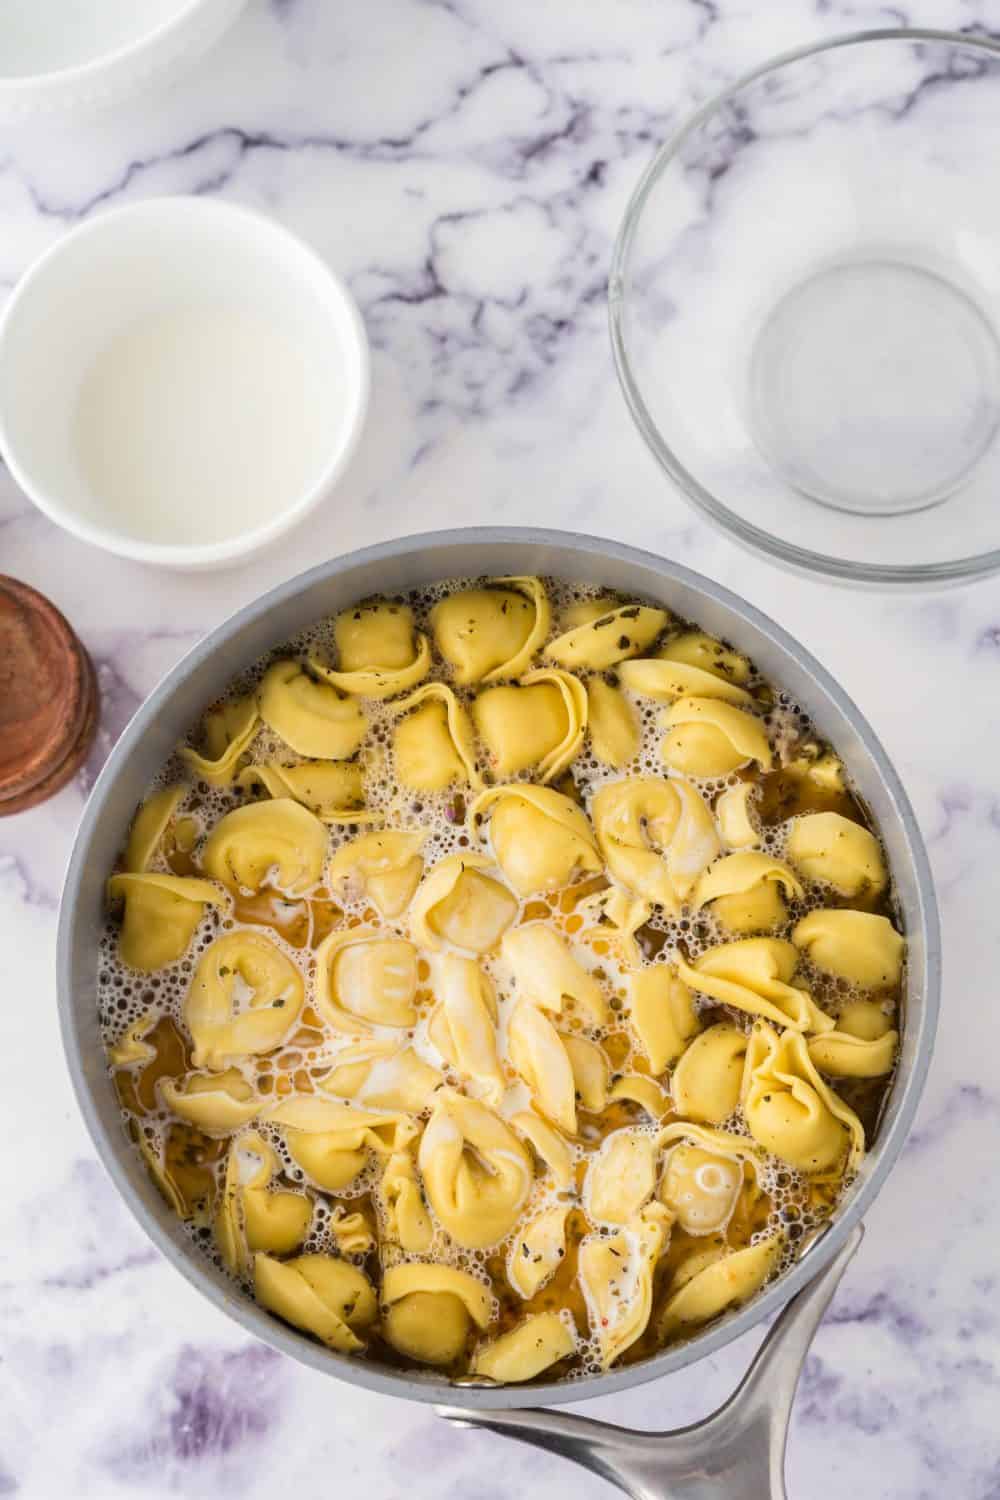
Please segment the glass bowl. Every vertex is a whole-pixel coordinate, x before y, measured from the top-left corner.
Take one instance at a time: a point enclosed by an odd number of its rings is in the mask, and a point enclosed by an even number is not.
[[[658,460],[695,506],[736,539],[775,560],[848,583],[927,585],[979,576],[1000,568],[1000,199],[996,187],[996,143],[1000,136],[1000,45],[943,32],[905,29],[857,34],[785,54],[746,76],[702,108],[658,153],[633,194],[615,248],[609,291],[612,340],[621,383],[639,429]]]

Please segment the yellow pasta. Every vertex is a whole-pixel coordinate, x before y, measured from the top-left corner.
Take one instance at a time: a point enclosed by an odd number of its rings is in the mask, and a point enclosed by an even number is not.
[[[248,751],[261,725],[256,698],[252,695],[228,701],[206,713],[202,725],[202,752],[184,744],[180,750],[181,757],[196,775],[212,787],[222,787],[231,784],[242,756]]]
[[[709,810],[697,789],[683,779],[664,780],[651,777],[635,777],[607,784],[596,793],[591,808],[595,832],[609,872],[630,894],[675,913],[694,888],[697,880],[719,851],[718,836]]]
[[[218,822],[206,841],[202,861],[205,872],[226,886],[256,890],[269,879],[279,889],[291,894],[300,894],[318,884],[327,852],[327,835],[323,824],[307,809],[289,798],[278,798],[269,801],[240,807],[227,814]]]
[[[324,678],[342,692],[377,699],[387,698],[413,687],[427,675],[431,666],[430,643],[425,635],[415,631],[412,610],[406,605],[378,601],[343,611],[335,618],[334,631],[338,660],[338,669],[325,668]]]
[[[292,1325],[315,1336],[332,1349],[345,1353],[357,1352],[364,1347],[364,1335],[377,1316],[375,1293],[363,1272],[347,1262],[322,1255],[306,1255],[284,1263],[265,1254],[256,1254],[254,1261],[255,1294],[261,1305]]]
[[[488,1326],[491,1314],[490,1298],[479,1281],[466,1272],[450,1266],[421,1263],[411,1263],[390,1268],[383,1279],[382,1298],[386,1338],[397,1350],[422,1363],[444,1365],[452,1363],[461,1353],[471,1326],[482,1329]]]
[[[462,685],[518,677],[526,671],[547,634],[552,614],[543,581],[526,576],[494,579],[490,586],[447,595],[430,613],[437,649],[454,670],[455,681]]]
[[[792,871],[780,861],[765,853],[743,852],[724,856],[703,873],[698,882],[693,905],[697,908],[707,907],[724,928],[733,933],[769,932],[782,925],[787,917],[787,900],[801,898],[805,893]]]
[[[471,808],[473,819],[490,813],[489,835],[497,862],[515,892],[523,896],[568,885],[579,873],[598,870],[602,866],[596,839],[585,813],[565,795],[552,789],[517,783],[483,792]]]
[[[533,1174],[527,1153],[509,1126],[487,1106],[446,1089],[440,1093],[419,1145],[418,1162],[428,1198],[437,1216],[457,1244],[475,1249],[502,1239],[516,1223],[528,1193]]]
[[[807,878],[830,886],[844,896],[855,897],[866,893],[879,894],[886,884],[886,870],[879,845],[871,831],[835,812],[807,814],[794,820],[787,841],[788,857],[793,866]]]
[[[904,941],[884,915],[841,909],[814,910],[796,924],[791,939],[822,972],[835,975],[868,990],[893,989],[898,985],[901,975]]]
[[[257,693],[257,705],[261,720],[292,750],[305,757],[337,760],[350,758],[357,751],[367,731],[365,716],[355,700],[344,696],[310,663],[308,669],[292,659],[273,663],[264,676]]]
[[[690,696],[679,699],[664,713],[663,723],[667,730],[662,746],[663,759],[671,769],[689,776],[712,778],[726,775],[754,761],[765,771],[772,765],[772,756],[763,723],[743,709],[714,697]]]
[[[620,690],[599,678],[593,678],[587,685],[588,723],[591,748],[599,761],[615,769],[622,769],[634,759],[639,749],[641,735],[636,714]]]
[[[472,1365],[473,1373],[504,1383],[517,1383],[531,1379],[573,1353],[577,1342],[575,1334],[569,1323],[554,1312],[541,1312],[530,1317],[477,1352]]]
[[[789,1030],[779,1035],[763,1021],[754,1028],[746,1055],[742,1100],[745,1118],[753,1138],[774,1156],[808,1174],[836,1169],[853,1170],[864,1147],[864,1130],[856,1115],[821,1079],[802,1033]]]
[[[677,1061],[700,1026],[691,991],[670,966],[659,965],[633,971],[629,977],[628,1015],[652,1072],[658,1075]]]
[[[416,940],[430,950],[440,949],[445,942],[477,954],[491,951],[514,919],[517,909],[517,900],[494,876],[486,874],[491,862],[482,856],[457,854],[441,860],[419,888],[410,906],[410,925]]]
[[[168,875],[123,873],[112,877],[107,884],[111,904],[124,903],[124,915],[118,947],[122,962],[129,967],[148,974],[173,962],[186,952],[207,907],[224,905],[223,898],[217,888],[207,881]]]
[[[525,1384],[593,1373],[691,1336],[756,1295],[828,1218],[855,1175],[899,1058],[906,952],[884,850],[838,753],[738,647],[671,613],[669,603],[517,573],[461,579],[345,605],[257,663],[233,660],[234,691],[209,705],[122,830],[97,988],[112,1086],[150,1180],[197,1244],[209,1240],[234,1289],[327,1350],[444,1381]]]
[[[301,804],[323,821],[331,823],[351,823],[365,821],[369,815],[365,810],[362,768],[356,764],[332,761],[308,761],[298,765],[271,763],[248,766],[235,778],[240,787],[261,787],[273,798],[289,798]]]
[[[474,701],[473,713],[477,730],[486,748],[491,769],[503,778],[532,767],[542,783],[561,775],[573,761],[582,744],[588,721],[588,696],[583,684],[568,672],[543,668],[533,670],[520,679],[520,685],[500,685],[485,689]]]
[[[384,918],[396,918],[405,910],[418,886],[424,867],[421,851],[425,835],[415,832],[384,830],[361,835],[340,848],[329,862],[327,873],[333,895],[343,901],[371,900]]]
[[[402,785],[421,791],[441,791],[454,784],[481,786],[481,779],[476,768],[472,729],[468,715],[451,690],[443,683],[429,683],[400,702],[398,706],[404,715],[395,726],[393,743],[396,774]]]
[[[665,611],[646,606],[632,604],[618,607],[578,625],[549,643],[545,655],[565,667],[601,670],[612,667],[647,648],[666,625],[668,617]]]

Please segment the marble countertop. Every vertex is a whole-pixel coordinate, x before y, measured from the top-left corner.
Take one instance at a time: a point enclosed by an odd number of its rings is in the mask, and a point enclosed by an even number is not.
[[[88,123],[9,131],[0,150],[0,282],[7,289],[36,254],[101,206],[174,191],[217,194],[271,213],[309,240],[349,281],[364,312],[374,353],[374,401],[362,449],[334,498],[266,555],[225,573],[174,576],[108,557],[59,532],[0,475],[0,569],[41,587],[73,620],[97,663],[104,704],[98,747],[85,774],[46,806],[0,822],[0,946],[4,959],[0,1278],[0,1494],[39,1500],[295,1495],[345,1488],[391,1500],[495,1500],[529,1491],[594,1500],[611,1493],[601,1480],[497,1437],[449,1430],[428,1410],[330,1381],[252,1342],[199,1298],[145,1241],[93,1156],[71,1096],[57,1033],[52,962],[61,875],[87,790],[115,737],[166,668],[230,611],[318,558],[411,530],[486,521],[536,523],[611,536],[681,559],[770,611],[824,661],[866,712],[906,781],[930,849],[945,925],[946,989],[937,1052],[916,1130],[869,1218],[867,1237],[817,1338],[800,1387],[789,1454],[789,1492],[816,1500],[920,1500],[945,1494],[972,1500],[1000,1496],[997,1141],[1000,1130],[1000,1033],[992,1018],[1000,953],[994,877],[1000,848],[1000,584],[927,595],[854,594],[783,574],[735,549],[700,522],[665,482],[630,425],[613,373],[603,301],[611,240],[629,191],[654,146],[698,99],[777,49],[846,30],[904,22],[1000,29],[997,0],[927,0],[900,8],[867,0],[401,0],[252,0],[239,25],[177,85]],[[758,1340],[754,1334],[683,1374],[586,1406],[587,1413],[637,1426],[674,1426],[703,1414],[735,1385]]]

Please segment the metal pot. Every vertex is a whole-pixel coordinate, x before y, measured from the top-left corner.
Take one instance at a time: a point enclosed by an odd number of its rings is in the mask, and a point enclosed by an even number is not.
[[[58,991],[64,1042],[77,1097],[98,1152],[134,1215],[159,1249],[192,1284],[257,1338],[323,1372],[377,1391],[427,1402],[460,1402],[465,1414],[519,1407],[528,1393],[522,1388],[457,1385],[434,1373],[405,1373],[330,1351],[267,1315],[200,1256],[155,1188],[124,1132],[99,1033],[96,990],[99,940],[104,922],[104,884],[135,806],[176,743],[238,671],[312,622],[370,593],[393,593],[446,577],[541,573],[598,584],[661,603],[747,650],[766,675],[792,694],[836,747],[880,828],[889,856],[908,942],[908,974],[900,1061],[878,1135],[829,1228],[782,1277],[751,1303],[693,1338],[641,1363],[577,1381],[532,1386],[529,1396],[541,1404],[557,1404],[620,1391],[691,1365],[767,1319],[848,1254],[848,1245],[901,1150],[927,1074],[938,1010],[940,955],[937,911],[925,850],[907,797],[882,747],[857,708],[807,651],[769,619],[720,586],[662,558],[602,539],[522,528],[479,528],[415,536],[375,546],[323,564],[273,590],[213,631],[176,666],[139,709],[114,748],[85,810],[68,869],[58,933]],[[489,1424],[509,1429],[514,1423],[500,1418]]]

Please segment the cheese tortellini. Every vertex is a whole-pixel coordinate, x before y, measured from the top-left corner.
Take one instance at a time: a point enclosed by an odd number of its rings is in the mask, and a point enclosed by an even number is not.
[[[338,670],[326,668],[324,678],[342,692],[377,699],[387,698],[414,686],[427,676],[431,666],[430,643],[425,635],[415,630],[412,610],[404,604],[376,601],[342,611],[334,621],[334,636],[338,660]]]
[[[385,830],[361,835],[339,849],[330,861],[327,873],[332,893],[336,899],[353,903],[368,898],[384,918],[398,918],[409,904],[422,876],[424,863],[421,852],[424,842],[424,834],[408,831]]]
[[[595,1328],[603,1364],[607,1367],[645,1333],[652,1311],[653,1275],[656,1264],[670,1237],[671,1213],[659,1202],[651,1202],[627,1225],[609,1237],[586,1236],[579,1250],[580,1283],[591,1314],[591,1326]]]
[[[411,929],[419,942],[428,949],[439,950],[445,943],[478,955],[493,950],[516,916],[517,902],[508,889],[485,871],[490,868],[490,860],[478,855],[456,854],[442,859],[424,881],[410,907]]]
[[[519,677],[527,670],[549,631],[551,609],[544,585],[539,578],[513,576],[494,580],[488,587],[476,588],[448,595],[432,608],[430,619],[440,656],[453,668],[455,681],[461,685]]]
[[[752,708],[753,699],[747,691],[724,676],[714,674],[697,665],[670,657],[667,653],[661,653],[659,657],[625,662],[621,666],[620,675],[624,684],[638,695],[650,697],[658,701],[671,702],[684,698],[716,699],[740,707]]]
[[[505,934],[501,946],[502,956],[510,966],[514,986],[517,992],[535,1004],[558,1015],[563,1012],[564,1006],[591,1025],[600,1026],[607,1022],[608,1007],[601,984],[581,963],[569,946],[551,927],[541,922],[523,923]]]
[[[215,1221],[215,1238],[222,1260],[232,1272],[247,1272],[255,1253],[289,1254],[298,1248],[306,1237],[313,1215],[313,1201],[303,1193],[283,1190],[268,1191],[278,1172],[278,1158],[269,1144],[257,1132],[251,1132],[234,1141],[229,1150],[224,1184]]]
[[[778,1233],[737,1251],[715,1254],[709,1252],[700,1263],[685,1262],[675,1276],[669,1296],[659,1316],[658,1331],[661,1337],[675,1336],[710,1321],[728,1310],[742,1305],[760,1289],[775,1269],[783,1249],[783,1239]]]
[[[557,1129],[531,1110],[523,1110],[513,1115],[510,1122],[517,1132],[527,1140],[559,1189],[564,1190],[571,1185],[573,1173],[573,1158],[566,1140]]]
[[[202,726],[202,752],[184,744],[180,749],[180,755],[195,774],[213,788],[231,785],[242,755],[248,751],[261,726],[256,697],[251,695],[227,701],[205,714]]]
[[[674,1212],[678,1226],[690,1235],[717,1235],[724,1231],[733,1213],[744,1180],[743,1161],[753,1157],[752,1145],[745,1137],[684,1122],[675,1122],[662,1129],[659,1138],[660,1147],[667,1147],[657,1196]]]
[[[508,1055],[516,1071],[528,1086],[537,1110],[568,1134],[573,1135],[577,1130],[575,1077],[570,1057],[557,1030],[541,1011],[528,1000],[519,1000],[514,1007],[508,1022]]]
[[[443,1083],[443,1076],[412,1048],[393,1040],[370,1038],[364,1042],[346,1046],[336,1053],[335,1067],[321,1080],[321,1087],[329,1093],[375,1109],[419,1112],[427,1107],[435,1090]]]
[[[482,785],[476,768],[472,728],[466,711],[446,684],[430,683],[421,688],[397,705],[404,714],[395,727],[393,743],[396,776],[403,786],[420,791],[439,792],[456,783]]]
[[[189,1073],[182,1080],[162,1079],[159,1086],[162,1101],[173,1114],[209,1134],[229,1134],[253,1119],[261,1107],[261,1101],[238,1068],[229,1068],[220,1073]]]
[[[265,674],[258,690],[257,701],[260,718],[290,749],[305,757],[337,760],[348,759],[356,753],[367,732],[367,721],[355,699],[340,694],[313,661],[307,668],[295,660],[281,660],[273,664]]]
[[[223,899],[217,888],[205,880],[144,872],[140,874],[117,874],[108,881],[108,892],[111,903],[124,903],[124,915],[119,938],[118,949],[122,962],[133,969],[150,974],[180,958],[186,953],[207,907],[224,905]]]
[[[516,573],[456,580],[338,608],[256,662],[233,662],[239,676],[162,768],[126,830],[108,885],[109,917],[98,982],[100,1020],[116,1096],[153,1186],[238,1289],[326,1350],[422,1372],[424,1382],[532,1383],[647,1357],[739,1307],[791,1261],[848,1191],[894,1075],[905,1008],[905,951],[886,856],[838,754],[739,649],[648,600]]]
[[[271,798],[289,798],[301,804],[323,821],[331,823],[352,823],[366,820],[368,815],[365,810],[362,768],[356,764],[332,761],[307,761],[297,765],[266,763],[247,767],[236,778],[241,787],[262,787]]]
[[[725,855],[702,874],[696,888],[694,905],[698,908],[707,907],[726,930],[737,933],[767,932],[781,926],[787,918],[787,899],[801,899],[804,891],[792,871],[770,855],[754,852]]]
[[[593,678],[587,685],[587,722],[592,751],[600,762],[615,769],[622,769],[634,759],[639,749],[641,737],[639,724],[635,713],[620,689],[599,678]]]
[[[674,913],[690,894],[698,878],[719,852],[719,841],[709,809],[696,788],[681,778],[666,780],[651,777],[636,777],[604,785],[593,798],[592,815],[595,830],[608,871],[632,894]]]
[[[530,1160],[521,1142],[506,1123],[486,1105],[449,1090],[442,1090],[421,1138],[417,1159],[429,1201],[441,1223],[459,1245],[476,1249],[502,1240],[518,1220],[533,1178]]]
[[[155,791],[139,808],[133,821],[123,860],[123,872],[133,874],[143,873],[148,870],[179,804],[183,799],[186,789],[182,786],[172,786]]]
[[[687,630],[671,638],[658,654],[661,658],[699,668],[715,677],[743,686],[747,684],[752,674],[751,664],[744,655],[704,632],[696,630]]]
[[[374,1290],[364,1273],[349,1262],[326,1255],[303,1255],[289,1261],[281,1261],[259,1252],[254,1259],[254,1292],[261,1305],[295,1327],[311,1334],[332,1349],[344,1353],[356,1353],[364,1347],[365,1336],[377,1318],[377,1304]]]
[[[885,887],[887,877],[880,846],[870,830],[836,812],[807,814],[794,820],[787,841],[788,858],[793,866],[808,879],[831,886],[842,895],[849,897],[880,893]]]
[[[718,1125],[735,1113],[739,1104],[748,1042],[744,1032],[731,1024],[721,1022],[709,1027],[695,1037],[682,1054],[671,1075],[671,1093],[675,1107],[682,1116],[695,1121]]]
[[[573,1353],[578,1343],[569,1319],[549,1310],[531,1316],[478,1351],[472,1365],[473,1373],[501,1383],[515,1383],[529,1380]]]
[[[761,1016],[779,1025],[792,1027],[800,1031],[819,1032],[833,1029],[834,1020],[814,1003],[809,991],[791,984],[798,965],[798,952],[793,944],[782,939],[761,937],[739,940],[710,949],[691,965],[679,959],[678,972],[691,987],[720,1003],[754,1016]]]
[[[729,787],[719,796],[715,806],[715,816],[723,844],[728,850],[741,851],[755,847],[760,841],[760,831],[755,821],[754,812],[757,790],[751,781],[740,781]]]
[[[668,617],[666,611],[641,605],[625,605],[610,610],[576,626],[549,643],[545,653],[548,658],[566,667],[599,670],[610,668],[645,649],[654,641],[666,624]]]
[[[276,799],[240,807],[222,817],[209,835],[202,854],[202,864],[207,874],[227,886],[257,891],[268,879],[281,890],[293,895],[301,894],[319,883],[327,850],[327,834],[323,824],[301,804],[288,798]]]
[[[610,1135],[590,1163],[584,1187],[584,1201],[590,1218],[600,1224],[625,1225],[635,1218],[653,1193],[655,1185],[657,1142],[649,1132],[626,1127]]]
[[[472,816],[479,819],[490,809],[489,835],[496,860],[512,888],[522,897],[569,885],[578,874],[601,869],[601,860],[594,833],[584,811],[565,795],[551,788],[517,784],[487,790],[473,803]]]
[[[532,767],[542,783],[562,775],[580,750],[588,720],[588,696],[583,684],[568,672],[542,668],[531,671],[520,679],[520,683],[494,686],[482,691],[473,704],[473,714],[479,735],[486,748],[491,769],[503,778]]]
[[[411,1150],[405,1145],[389,1154],[376,1191],[379,1208],[381,1233],[383,1244],[411,1254],[424,1254],[430,1249],[434,1238],[434,1228],[422,1194],[419,1175]]]
[[[864,1147],[864,1129],[854,1111],[821,1079],[802,1033],[790,1029],[780,1034],[763,1021],[753,1030],[746,1055],[742,1099],[744,1115],[752,1136],[767,1152],[808,1174],[837,1169],[853,1170]]]
[[[704,696],[679,698],[662,716],[667,732],[662,744],[662,758],[671,769],[689,776],[709,778],[724,776],[753,761],[764,770],[770,769],[773,758],[763,723],[749,712],[717,698]]]
[[[570,1207],[565,1204],[555,1204],[531,1219],[513,1240],[508,1256],[507,1267],[508,1280],[519,1296],[526,1300],[532,1298],[547,1282],[558,1268],[565,1256],[566,1244],[566,1221]]]
[[[412,1026],[416,1020],[417,959],[415,947],[404,939],[383,936],[380,930],[357,927],[331,933],[321,944],[316,955],[316,1006],[323,1019],[334,1029],[352,1034],[369,1031],[373,1025],[401,1028]]]
[[[845,909],[824,909],[812,911],[795,925],[792,935],[792,942],[808,956],[818,970],[849,981],[866,990],[894,989],[900,981],[904,941],[885,916]]]
[[[430,1020],[428,1031],[431,1040],[448,1063],[463,1077],[470,1092],[479,1095],[492,1105],[499,1104],[506,1087],[497,1046],[497,1006],[492,984],[475,960],[455,954],[443,954],[436,963],[437,992],[441,999]]]
[[[678,1060],[687,1045],[701,1027],[691,991],[677,975],[674,969],[666,964],[634,970],[629,977],[628,1017],[653,1074],[660,1074]]]
[[[291,1158],[317,1187],[334,1194],[350,1185],[367,1166],[371,1155],[389,1158],[409,1145],[416,1133],[411,1116],[395,1111],[372,1111],[309,1094],[294,1094],[286,1100],[265,1110],[261,1118],[279,1127]]]
[[[491,1299],[481,1282],[467,1272],[450,1266],[414,1262],[389,1268],[383,1278],[382,1297],[385,1337],[396,1350],[422,1363],[437,1365],[451,1365],[462,1352],[471,1328],[486,1329],[492,1317]]]
[[[244,1055],[269,1052],[278,1046],[297,1023],[304,1001],[304,984],[298,968],[272,940],[254,931],[237,930],[214,941],[199,960],[184,1002],[184,1019],[192,1039],[195,1066],[222,1070]],[[245,1007],[237,1011],[238,995]]]

